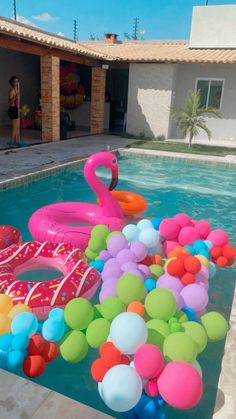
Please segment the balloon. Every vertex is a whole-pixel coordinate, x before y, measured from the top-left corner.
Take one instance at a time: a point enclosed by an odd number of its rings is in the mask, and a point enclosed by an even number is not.
[[[136,370],[141,377],[148,379],[152,379],[156,377],[160,374],[164,367],[164,361],[163,356],[160,350],[155,345],[149,344],[144,344],[137,350],[134,356],[134,365]]]
[[[97,259],[97,260],[92,261],[88,264],[98,270],[101,274],[102,271],[104,266],[104,261],[100,260]]]
[[[138,264],[138,268],[140,272],[141,271],[143,273],[145,278],[149,277],[151,273],[149,267],[145,265],[142,264]]]
[[[171,406],[178,409],[189,409],[195,406],[200,400],[202,396],[203,390],[203,386],[201,378],[199,374],[193,366],[184,362],[170,362],[164,369],[158,380],[158,386],[161,397]]]
[[[143,388],[141,379],[134,369],[127,365],[117,365],[109,370],[105,375],[103,379],[101,389],[104,401],[107,406],[111,409],[117,412],[124,412],[130,410],[137,404],[141,397]]]
[[[135,262],[137,261],[137,257],[136,256],[130,249],[123,249],[117,254],[116,259],[116,261],[121,267],[124,263],[129,262]]]
[[[123,249],[128,249],[128,242],[125,236],[121,234],[119,235],[115,235],[111,236],[107,242],[107,249],[111,256],[116,257],[117,254]]]
[[[146,228],[141,231],[139,235],[139,241],[143,243],[148,249],[152,248],[156,246],[158,242],[160,237],[159,232],[152,227],[150,228]]]
[[[41,375],[42,375],[45,370],[46,366],[46,362],[42,356],[40,355],[30,355],[25,358],[22,369],[23,369],[23,371],[28,377],[35,378]]]
[[[165,273],[159,278],[156,284],[156,287],[159,288],[165,288],[170,290],[174,290],[178,292],[180,292],[183,288],[183,286],[181,282],[177,277],[170,275],[167,273]]]
[[[157,396],[159,392],[156,379],[152,379],[154,380],[150,380],[146,383],[145,388],[145,393],[151,397],[155,397]]]
[[[18,350],[14,350],[10,352],[9,352],[7,356],[7,368],[10,370],[14,370],[21,365],[22,365],[24,358],[23,352]]]
[[[0,313],[0,336],[11,331],[11,320],[6,314]]]
[[[115,277],[117,278],[121,276],[122,275],[122,271],[120,267],[123,264],[117,261],[119,260],[115,259],[110,259],[105,263],[103,271],[101,276],[102,276],[103,281],[110,278],[111,277]],[[126,251],[126,249],[120,252],[125,252],[130,250],[127,249]],[[125,258],[124,261],[125,262],[126,262]],[[134,258],[134,255],[133,256]]]
[[[117,294],[119,298],[124,304],[128,305],[130,302],[135,301],[141,301],[144,297],[145,291],[145,287],[143,282],[138,276],[128,273],[124,273],[120,278],[117,283],[116,288]]]
[[[147,343],[153,344],[158,347],[162,352],[163,349],[163,344],[165,339],[170,333],[170,328],[168,324],[165,321],[157,319],[151,319],[153,320],[149,320],[146,324],[148,329],[148,336]]]
[[[183,227],[180,232],[178,237],[179,243],[183,246],[189,244],[187,245],[192,245],[196,240],[200,239],[200,235],[198,231],[195,227],[187,226],[185,227]]]
[[[159,228],[160,224],[162,220],[161,218],[156,217],[151,220],[153,226],[157,231]]]
[[[28,351],[29,355],[40,355],[42,352],[44,348],[46,342],[45,341],[41,335],[37,333],[38,334],[32,335],[29,341]]]
[[[175,299],[176,303],[176,310],[179,310],[185,306],[185,302],[184,302],[183,298],[178,291],[172,289],[170,290],[169,290]]]
[[[194,256],[187,256],[184,260],[184,267],[188,273],[197,274],[201,269],[201,264],[199,260]]]
[[[201,285],[197,284],[190,284],[183,288],[181,292],[181,296],[183,297],[185,304],[185,305],[190,307],[195,311],[197,312],[202,310],[207,306],[208,302],[208,296],[207,292]]]
[[[99,255],[100,259],[105,262],[109,260],[111,257],[108,251],[106,250],[102,250]]]
[[[125,311],[125,306],[120,300],[118,297],[108,297],[102,301],[100,309],[102,316],[106,319],[110,321],[111,321],[120,313]]]
[[[141,302],[137,301],[134,301],[130,303],[127,308],[127,311],[136,313],[137,314],[143,317],[145,310],[144,306]]]
[[[203,373],[202,375],[202,369],[198,361],[196,359],[192,365],[196,370],[199,374],[202,379],[202,377]]]
[[[179,225],[181,228],[186,226],[191,225],[191,220],[189,216],[187,214],[183,213],[179,213],[177,214],[172,218],[179,224]]]
[[[0,294],[0,313],[6,314],[10,311],[13,306],[13,304],[12,300],[8,295],[4,294]]]
[[[43,358],[44,358],[46,362],[50,362],[57,358],[59,354],[59,350],[57,344],[53,342],[46,342],[44,346],[43,350],[41,354]]]
[[[147,291],[150,291],[156,288],[156,282],[155,280],[151,278],[147,278],[144,282],[145,288],[146,286]]]
[[[152,224],[151,220],[147,219],[143,219],[141,220],[137,223],[137,227],[139,230],[143,230],[147,228],[153,228],[153,224]]]
[[[127,238],[128,242],[132,242],[138,240],[140,230],[139,232],[139,230],[137,226],[133,224],[128,224],[123,228],[122,232],[125,236]]]
[[[13,337],[11,333],[7,333],[1,336],[0,337],[0,350],[4,351],[8,351],[10,349]]]
[[[29,338],[23,333],[18,333],[20,334],[15,334],[12,339],[11,345],[14,350],[23,351],[28,347],[29,342]]]
[[[228,243],[229,239],[228,235],[225,231],[220,229],[215,229],[217,230],[212,230],[208,236],[207,235],[207,240],[212,242],[213,246],[217,246],[221,247],[226,245]]]
[[[203,352],[203,351],[207,345],[208,340],[207,335],[202,325],[196,322],[192,321],[182,322],[182,327],[183,327],[186,334],[192,338],[196,345],[197,351],[199,353]]]
[[[28,306],[24,304],[18,304],[14,306],[13,306],[9,312],[8,315],[8,317],[12,319],[18,314],[24,312],[32,312],[31,308]]]
[[[82,330],[86,328],[92,320],[94,315],[94,312],[92,304],[87,300],[83,298],[75,298],[67,303],[64,310],[64,316],[65,320],[69,327],[70,327],[75,330]]]
[[[209,277],[210,279],[214,277],[217,271],[216,265],[212,262],[209,262],[209,267],[208,265],[209,273]]]
[[[55,319],[53,320],[58,319],[56,320],[64,321],[64,310],[60,308],[54,308],[49,312],[49,316],[47,316],[51,319]]]
[[[64,319],[62,320],[55,318],[51,317],[43,323],[42,332],[44,339],[48,341],[55,342],[59,341],[64,335],[65,331],[65,326]]]
[[[88,327],[86,331],[86,336],[88,344],[93,348],[99,348],[102,343],[105,342],[109,334],[110,330],[110,323],[108,320],[101,318],[92,321]]]
[[[210,226],[209,222],[208,222],[205,220],[201,220],[197,222],[196,221],[195,227],[196,229],[199,233],[201,239],[206,239],[210,232],[211,227]]]
[[[110,337],[115,346],[124,354],[134,354],[139,347],[146,342],[148,334],[147,329],[144,319],[135,313],[129,312],[125,312],[120,314],[112,321],[110,331]]]
[[[223,316],[220,313],[212,311],[205,314],[201,317],[201,321],[204,327],[207,334],[208,338],[211,342],[216,342],[225,338],[226,335],[228,330],[228,326],[227,322]]]
[[[140,241],[136,241],[131,243],[130,249],[136,256],[138,262],[141,262],[147,255],[147,249],[145,245],[141,242]]]
[[[97,382],[101,382],[109,369],[104,359],[100,358],[96,359],[95,359],[91,366],[90,370],[93,380]]]
[[[11,324],[11,330],[13,335],[21,333],[23,333],[29,337],[36,333],[36,332],[38,328],[38,321],[37,319],[32,313],[28,312],[21,312],[14,317]]]
[[[107,237],[110,232],[107,226],[106,226],[102,224],[99,224],[94,227],[93,228],[91,232],[91,236],[92,238],[96,238],[101,236],[103,237]]]
[[[137,269],[137,263],[135,262],[124,262],[126,263],[122,264],[121,268],[123,272],[130,272],[132,270]]]
[[[167,240],[175,240],[178,236],[180,229],[180,227],[178,223],[175,219],[169,218],[164,218],[160,224],[159,229],[161,236]]]
[[[191,363],[195,361],[197,354],[197,348],[192,338],[183,332],[175,332],[166,337],[163,346],[163,354],[167,360],[178,361],[183,361]]]
[[[176,241],[168,240],[166,240],[163,245],[164,254],[167,255],[180,244]]]
[[[152,276],[157,279],[163,275],[164,271],[163,267],[159,265],[155,264],[153,264],[149,266],[150,271]]]
[[[163,288],[153,289],[146,297],[145,302],[145,308],[147,312],[150,317],[162,320],[166,320],[166,321],[175,314],[176,310],[176,302],[171,292]]]
[[[103,285],[100,292],[99,297],[99,301],[102,303],[105,299],[109,297],[116,296],[116,285],[118,281],[118,279],[116,278],[111,278],[110,281],[106,281]]]
[[[60,343],[59,350],[60,348],[60,353],[63,359],[68,362],[78,362],[82,360],[87,355],[88,349],[88,344],[85,336],[83,332],[76,330],[72,330],[74,331],[69,331],[64,337]]]

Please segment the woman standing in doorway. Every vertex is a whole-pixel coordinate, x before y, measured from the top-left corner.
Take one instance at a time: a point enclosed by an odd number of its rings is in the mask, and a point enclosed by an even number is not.
[[[12,140],[10,144],[18,146],[19,138],[20,121],[19,106],[19,78],[16,76],[12,76],[9,81],[9,83],[11,87],[8,94],[8,100],[9,104],[8,115],[12,122],[12,133],[11,138]]]

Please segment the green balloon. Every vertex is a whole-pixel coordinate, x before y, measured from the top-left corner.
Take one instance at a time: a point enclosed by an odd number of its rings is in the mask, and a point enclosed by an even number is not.
[[[148,338],[146,343],[153,344],[158,347],[162,352],[163,349],[163,344],[166,337],[170,334],[170,330],[169,326],[165,321],[156,319],[151,319],[153,320],[149,320],[146,324],[148,329]]]
[[[163,267],[159,266],[161,265],[154,264],[152,265],[150,265],[149,268],[153,277],[155,278],[153,279],[158,279],[162,274],[163,276],[164,271]]]
[[[171,333],[181,332],[180,331],[182,330],[181,325],[180,323],[176,322],[171,324],[170,325],[170,329]]]
[[[85,358],[88,352],[88,344],[85,336],[81,331],[73,330],[74,331],[69,331],[64,337],[60,343],[59,350],[60,348],[60,353],[62,357],[65,361],[75,363],[73,362],[78,362]]]
[[[89,240],[88,247],[90,251],[97,254],[98,253],[102,250],[106,248],[106,243],[104,238],[102,237],[97,237],[97,236]]]
[[[122,302],[126,305],[134,301],[140,301],[144,298],[145,292],[145,288],[143,280],[142,280],[136,275],[130,273],[126,273],[121,276],[116,285],[116,291],[119,298]]]
[[[87,329],[86,334],[87,341],[89,345],[93,348],[99,348],[101,344],[105,342],[106,341],[110,331],[110,322],[105,319],[101,318],[93,321],[90,324]]]
[[[203,326],[199,323],[192,321],[189,321],[182,323],[182,327],[183,327],[186,334],[192,338],[196,345],[197,351],[199,353],[203,352],[203,351],[207,345],[208,340],[207,335],[205,331]]]
[[[204,327],[208,337],[209,341],[214,342],[224,339],[227,333],[228,329],[228,324],[226,320],[220,313],[211,311],[205,314],[201,317],[201,321]]]
[[[112,297],[107,297],[101,304],[101,313],[104,318],[110,321],[111,321],[120,313],[125,311],[125,306],[119,298],[114,296],[110,296]]]
[[[94,305],[94,316],[93,320],[98,319],[96,318],[101,318],[103,317],[101,313],[101,304],[98,304]]]
[[[163,353],[167,361],[183,361],[191,364],[195,361],[197,354],[197,349],[195,344],[192,338],[183,332],[175,332],[177,333],[172,333],[168,336],[166,338],[163,345]]]
[[[175,318],[179,321],[177,322],[182,323],[188,321],[188,317],[187,316],[184,312],[180,310],[181,311],[177,311],[175,314]]]
[[[110,232],[108,227],[102,224],[99,224],[94,227],[91,232],[91,236],[92,238],[103,237],[101,238],[105,239],[109,233]]]
[[[173,317],[176,311],[176,302],[171,292],[163,288],[158,288],[153,290],[146,296],[145,303],[145,308],[150,317],[162,320],[167,321],[172,317]]]
[[[92,252],[88,247],[87,247],[85,251],[85,253],[86,257],[90,260],[95,260],[97,256],[97,253]]]
[[[90,322],[93,320],[94,316],[94,310],[92,304],[87,300],[83,298],[75,298],[66,304],[64,311],[64,318],[66,322],[71,329],[77,330],[81,330],[86,329]]]

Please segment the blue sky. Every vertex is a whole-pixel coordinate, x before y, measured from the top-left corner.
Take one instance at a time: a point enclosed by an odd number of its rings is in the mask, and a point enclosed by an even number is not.
[[[73,39],[73,20],[77,18],[78,24],[78,38],[82,40],[88,39],[91,33],[102,38],[104,32],[114,32],[119,34],[121,40],[124,32],[132,33],[133,17],[139,17],[139,29],[145,29],[145,39],[186,39],[189,37],[192,9],[193,6],[205,4],[206,0],[92,0],[39,0],[35,1],[29,0],[16,0],[17,4],[17,11],[18,19],[22,22],[35,25],[45,30],[63,35]],[[0,0],[0,15],[10,18],[12,18],[13,14],[12,5],[14,0]],[[209,0],[209,5],[230,4],[236,4],[236,0]]]

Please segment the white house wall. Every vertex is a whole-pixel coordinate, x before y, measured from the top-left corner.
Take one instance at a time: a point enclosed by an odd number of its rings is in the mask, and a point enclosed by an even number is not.
[[[143,135],[154,138],[162,134],[168,137],[169,131],[169,122],[170,108],[172,100],[172,91],[176,66],[167,64],[130,64],[129,77],[127,123],[127,133],[139,136],[139,135]]]
[[[175,99],[173,105],[177,107],[183,106],[186,102],[187,95],[189,90],[195,90],[195,83],[197,78],[203,78],[210,79],[208,78],[225,79],[224,83],[223,94],[220,113],[222,118],[218,118],[212,115],[206,118],[207,124],[212,133],[212,139],[217,141],[221,140],[236,141],[236,64],[221,65],[215,64],[210,65],[186,64],[180,64],[178,66],[176,83],[174,89],[174,95]],[[177,131],[175,125],[172,120],[172,126],[169,137],[172,138],[182,138],[181,133]],[[202,131],[197,139],[204,141],[208,138]]]

